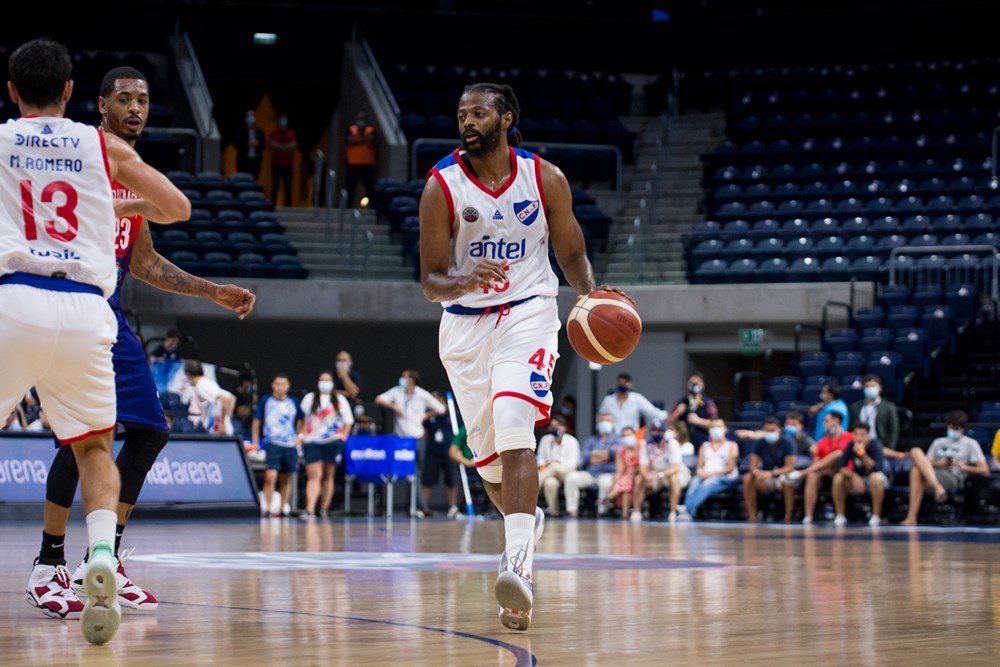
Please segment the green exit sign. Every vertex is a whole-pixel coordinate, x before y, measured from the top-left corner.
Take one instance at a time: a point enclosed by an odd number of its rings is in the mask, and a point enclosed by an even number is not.
[[[739,328],[739,337],[743,349],[743,353],[747,355],[756,355],[761,353],[761,348],[764,338],[764,329],[760,328]]]

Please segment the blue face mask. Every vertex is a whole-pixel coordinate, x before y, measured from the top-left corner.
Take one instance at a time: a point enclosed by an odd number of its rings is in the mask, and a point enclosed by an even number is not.
[[[795,426],[787,425],[783,427],[785,433],[792,437],[797,437],[798,433],[798,429]]]
[[[769,431],[764,433],[763,439],[769,444],[773,444],[777,443],[780,437],[780,433]]]
[[[255,116],[252,114],[247,114],[246,118],[245,118],[247,126],[251,126],[255,124]]]
[[[880,393],[878,387],[864,387],[864,394],[865,398],[870,399],[875,399],[879,397]]]
[[[630,389],[628,385],[624,384],[619,384],[616,389],[618,393],[624,394],[628,393]]]
[[[598,432],[605,435],[608,435],[612,433],[614,428],[612,422],[602,421],[598,423],[597,428]]]
[[[947,435],[948,439],[953,440],[957,440],[961,437],[962,433],[960,430],[948,428],[947,431]]]
[[[564,431],[561,429],[553,429],[551,432],[554,438],[558,439],[559,438],[563,435]]]
[[[663,442],[664,438],[664,433],[650,433],[650,441],[655,443],[659,443]]]
[[[408,389],[408,382],[407,378],[403,377],[399,377],[398,384],[401,389],[405,391]]]

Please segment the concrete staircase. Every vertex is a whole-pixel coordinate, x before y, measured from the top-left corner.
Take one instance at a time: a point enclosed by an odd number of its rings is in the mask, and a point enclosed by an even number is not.
[[[725,117],[721,112],[668,118],[635,116],[623,120],[637,135],[635,164],[626,169],[623,205],[610,232],[607,250],[596,262],[600,281],[613,284],[657,283],[662,284],[685,283],[687,267],[684,258],[683,236],[703,217],[703,166],[700,155],[713,151],[723,139]]]
[[[290,241],[299,251],[299,258],[311,278],[357,280],[413,281],[415,275],[412,263],[403,260],[400,242],[391,237],[387,224],[379,221],[375,212],[370,210],[334,209],[279,208],[277,214]]]

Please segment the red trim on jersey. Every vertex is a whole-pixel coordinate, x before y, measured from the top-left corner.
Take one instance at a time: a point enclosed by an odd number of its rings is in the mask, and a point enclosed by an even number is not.
[[[107,175],[110,183],[112,180],[108,158],[106,142],[102,131],[95,128],[99,137],[106,175]]]
[[[449,237],[453,239],[455,231],[456,216],[453,198],[450,189],[441,173],[436,168],[432,170],[430,175],[436,179],[443,191],[448,209],[449,217]]]
[[[517,398],[525,401],[531,404],[537,408],[541,414],[541,419],[535,422],[535,427],[543,426],[550,421],[550,414],[551,406],[539,401],[533,397],[518,392],[505,391],[494,394],[493,403],[498,398],[503,396]]]
[[[495,452],[484,459],[480,461],[476,461],[474,465],[478,468],[487,466],[499,457],[499,452]]]
[[[546,207],[544,190],[542,184],[541,166],[542,162],[540,156],[534,154],[535,172],[535,176],[541,201],[541,210],[547,214],[547,207]]]
[[[109,432],[115,429],[116,425],[112,425],[111,427],[88,432],[69,439],[59,441],[61,446],[70,445],[74,443],[85,439],[94,436]]]
[[[455,160],[469,180],[478,188],[483,192],[495,199],[499,197],[515,183],[518,172],[518,164],[513,147],[508,147],[511,163],[511,173],[506,182],[497,191],[493,191],[486,187],[469,169],[465,160],[461,158],[458,148],[453,154]]]

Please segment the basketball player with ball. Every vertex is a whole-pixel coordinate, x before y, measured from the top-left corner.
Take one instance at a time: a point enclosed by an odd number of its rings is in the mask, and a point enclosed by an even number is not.
[[[543,517],[536,505],[539,491],[533,428],[548,422],[553,399],[550,385],[558,353],[558,280],[549,263],[549,241],[567,280],[583,299],[597,290],[583,235],[573,213],[570,185],[558,166],[520,148],[519,104],[511,86],[477,82],[464,88],[456,113],[462,146],[440,160],[429,172],[419,207],[421,282],[425,297],[444,306],[439,332],[439,353],[467,426],[469,446],[490,499],[504,515],[505,547],[494,587],[503,626],[522,631],[529,628],[533,603],[532,563],[535,546],[542,533]],[[635,305],[621,290],[604,286],[602,290]]]

